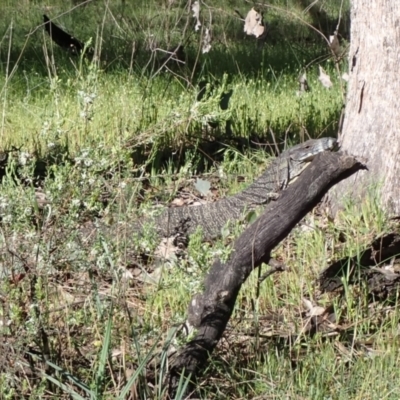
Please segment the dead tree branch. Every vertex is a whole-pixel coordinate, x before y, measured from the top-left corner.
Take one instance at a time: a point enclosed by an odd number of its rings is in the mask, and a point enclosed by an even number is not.
[[[179,384],[181,373],[193,379],[205,365],[208,357],[215,348],[225,329],[233,310],[237,296],[242,285],[253,270],[263,263],[268,263],[272,249],[278,245],[290,232],[299,221],[319,202],[330,187],[362,167],[362,165],[352,157],[344,154],[327,152],[319,154],[294,183],[275,201],[269,204],[263,214],[235,241],[234,246],[230,259],[224,264],[219,260],[215,261],[205,281],[205,290],[203,294],[196,295],[192,300],[189,312],[189,321],[198,328],[197,335],[183,348],[173,364],[169,377],[169,394],[173,397]]]

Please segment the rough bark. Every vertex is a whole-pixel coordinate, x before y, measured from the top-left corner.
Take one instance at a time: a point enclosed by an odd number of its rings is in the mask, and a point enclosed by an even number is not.
[[[391,0],[351,0],[351,43],[349,55],[349,79],[347,100],[341,140],[342,149],[350,152],[356,157],[365,159],[369,172],[361,171],[339,185],[330,194],[334,213],[342,202],[345,196],[350,196],[355,200],[361,200],[372,186],[377,185],[383,206],[391,213],[400,215],[400,115],[398,101],[400,90],[400,2]]]
[[[222,228],[230,221],[238,221],[245,213],[267,204],[273,198],[292,181],[301,174],[308,161],[302,159],[310,157],[324,151],[332,151],[336,148],[337,140],[327,137],[318,139],[312,139],[288,149],[275,158],[262,175],[246,188],[237,193],[214,202],[197,207],[180,207],[168,208],[157,218],[153,221],[155,226],[154,233],[161,237],[167,237],[182,230],[187,235],[193,234],[198,227],[202,227],[204,240],[211,240],[220,236]],[[145,220],[144,222],[140,221],[133,227],[136,232],[142,232],[142,224],[151,222]]]
[[[191,304],[189,319],[199,328],[196,337],[185,346],[175,361],[170,373],[169,388],[170,395],[173,396],[178,385],[180,376],[183,372],[187,376],[191,374],[193,378],[205,364],[209,355],[214,349],[222,335],[231,315],[239,290],[253,269],[269,261],[271,251],[280,241],[284,239],[298,222],[320,201],[322,197],[332,185],[360,168],[360,164],[352,157],[338,153],[330,153],[326,152],[318,155],[297,180],[282,194],[278,200],[268,205],[264,213],[235,241],[231,257],[224,265],[219,259],[215,261],[205,281],[205,289],[204,294],[196,295]]]

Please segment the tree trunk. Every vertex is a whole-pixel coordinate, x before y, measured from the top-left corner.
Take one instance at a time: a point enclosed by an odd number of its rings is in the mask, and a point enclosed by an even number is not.
[[[342,135],[340,139],[342,148],[358,158],[363,157],[369,171],[360,171],[334,188],[330,196],[334,213],[346,195],[350,195],[352,199],[358,201],[365,197],[369,188],[377,186],[383,207],[392,214],[400,216],[400,106],[399,102],[400,90],[400,0],[351,0],[351,43],[349,57],[349,84]]]

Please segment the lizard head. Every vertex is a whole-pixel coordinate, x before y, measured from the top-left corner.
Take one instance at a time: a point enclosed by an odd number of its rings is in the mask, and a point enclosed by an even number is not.
[[[303,143],[293,147],[288,150],[290,159],[294,161],[303,162],[308,162],[314,159],[316,155],[322,152],[327,151],[334,151],[338,149],[339,145],[336,139],[331,137],[324,137],[326,138],[311,139]]]

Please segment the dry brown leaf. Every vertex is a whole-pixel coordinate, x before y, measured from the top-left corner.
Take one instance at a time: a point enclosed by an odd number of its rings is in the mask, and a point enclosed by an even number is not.
[[[334,33],[334,35],[329,36],[330,47],[336,57],[339,58],[340,54],[340,46],[339,41],[336,30]]]
[[[159,245],[155,251],[154,255],[155,257],[166,261],[174,259],[178,250],[180,250],[172,243],[174,242],[174,238],[172,237],[168,237],[170,238],[164,238]]]
[[[196,20],[195,31],[198,31],[202,25],[200,21],[200,5],[199,1],[195,1],[192,6],[193,18],[197,19]]]
[[[202,52],[203,54],[208,53],[211,49],[211,36],[210,31],[207,27],[205,30],[203,41]]]
[[[253,35],[258,38],[264,34],[265,28],[262,21],[262,15],[253,8],[248,12],[248,13],[245,19],[244,32],[248,35]]]
[[[310,90],[307,79],[306,74],[305,72],[300,76],[299,81],[299,89],[300,93],[305,92]]]
[[[318,306],[314,306],[311,301],[305,298],[302,298],[302,301],[305,306],[308,310],[309,312],[309,316],[318,316],[323,315],[326,311],[327,310],[323,307]]]
[[[179,207],[183,206],[187,204],[187,201],[181,197],[180,197],[173,199],[171,203],[171,206],[175,207]]]
[[[319,68],[320,75],[319,76],[319,80],[324,87],[328,88],[332,87],[332,83],[329,75],[327,75],[323,68],[320,65]]]
[[[40,210],[44,208],[46,205],[50,204],[50,202],[47,198],[46,194],[40,189],[36,189],[35,192],[35,199]]]

